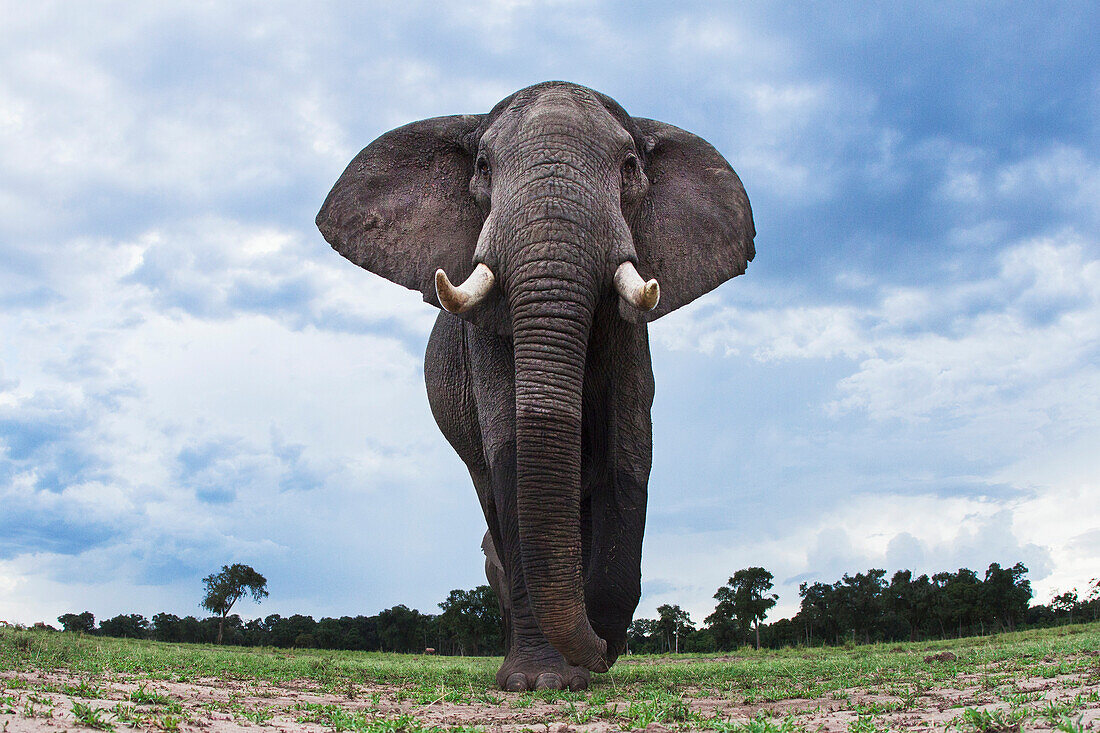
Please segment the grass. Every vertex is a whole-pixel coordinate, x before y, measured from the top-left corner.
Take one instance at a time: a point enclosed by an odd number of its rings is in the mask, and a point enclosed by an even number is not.
[[[0,715],[53,717],[58,695],[68,699],[70,712],[80,725],[110,731],[117,725],[176,730],[195,712],[157,688],[157,682],[196,682],[213,679],[252,688],[239,699],[201,704],[200,713],[219,709],[254,725],[266,726],[277,718],[322,724],[329,730],[380,733],[393,729],[424,733],[437,730],[420,719],[440,706],[480,706],[524,712],[575,725],[607,720],[620,729],[643,728],[652,723],[671,728],[769,732],[802,730],[804,717],[767,713],[768,707],[799,698],[808,710],[848,711],[850,732],[873,733],[890,728],[889,718],[923,708],[934,691],[965,686],[973,699],[949,716],[948,728],[962,732],[1022,730],[1032,721],[1059,730],[1083,730],[1082,711],[1100,707],[1100,692],[1094,689],[1052,700],[1034,688],[1036,680],[1056,684],[1069,676],[1095,688],[1100,682],[1100,622],[1009,634],[924,643],[883,644],[842,648],[743,649],[733,654],[627,657],[608,674],[595,676],[587,692],[547,691],[506,695],[492,682],[500,658],[463,658],[317,650],[223,647],[114,639],[32,630],[0,629]],[[256,699],[274,695],[269,687],[291,683],[308,685],[344,703],[279,705]],[[719,710],[754,706],[753,714],[733,720]],[[64,683],[30,677],[40,671],[63,671]],[[138,686],[125,693],[112,693],[111,682],[122,679]],[[948,649],[956,655],[953,660],[925,662],[925,658]],[[96,708],[89,702],[107,697],[118,702],[113,709]],[[703,698],[713,703],[705,710],[697,702]]]
[[[164,695],[154,692],[148,691],[145,684],[141,684],[138,688],[130,693],[129,698],[130,701],[139,705],[167,705],[171,703],[171,699]]]
[[[71,711],[78,723],[85,727],[108,731],[114,731],[115,725],[107,719],[108,712],[90,705],[73,701]]]

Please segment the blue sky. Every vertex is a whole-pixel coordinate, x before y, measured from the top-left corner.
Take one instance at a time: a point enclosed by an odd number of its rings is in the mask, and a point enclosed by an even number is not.
[[[484,524],[463,467],[433,425],[421,382],[422,352],[435,312],[414,294],[355,268],[330,250],[311,222],[328,189],[357,150],[391,127],[433,115],[484,112],[513,90],[547,79],[568,79],[608,93],[632,113],[677,124],[710,140],[738,169],[754,206],[758,254],[747,274],[651,326],[657,389],[654,460],[640,616],[678,602],[698,621],[711,610],[713,591],[741,566],[764,565],[775,573],[782,615],[797,608],[797,583],[873,567],[925,571],[1025,561],[1040,600],[1090,581],[1100,563],[1100,62],[1093,51],[1100,15],[1090,3],[866,7],[860,4],[545,3],[499,0],[485,4],[89,3],[62,5],[5,3],[0,42],[0,619],[31,622],[70,611],[199,613],[200,578],[229,562],[247,562],[268,576],[271,597],[241,613],[357,614],[403,602],[429,612],[451,589],[484,583],[479,545]]]

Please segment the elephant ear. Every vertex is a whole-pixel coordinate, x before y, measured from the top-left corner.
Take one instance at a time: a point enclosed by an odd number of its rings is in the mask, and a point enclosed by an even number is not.
[[[654,310],[644,314],[632,309],[623,309],[624,314],[652,321],[690,302],[731,278],[743,273],[755,254],[754,242],[755,232],[750,205],[742,183],[728,162],[705,140],[677,127],[654,120],[635,118],[646,150],[645,171],[650,180],[650,188],[633,218],[631,226],[640,272],[644,278],[656,277],[660,285],[660,302]]]
[[[472,272],[474,250],[485,217],[469,190],[476,147],[476,131],[483,118],[479,115],[458,115],[424,119],[387,132],[362,150],[349,164],[328,195],[315,220],[319,230],[334,249],[350,261],[397,284],[422,292],[425,301],[439,308],[434,282],[435,269],[442,267],[453,281],[462,282]],[[491,318],[496,307],[482,312],[482,318]]]

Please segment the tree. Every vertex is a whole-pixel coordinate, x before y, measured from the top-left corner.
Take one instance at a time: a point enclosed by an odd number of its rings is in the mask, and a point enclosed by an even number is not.
[[[1093,620],[1100,618],[1100,578],[1095,578],[1090,581],[1088,592],[1089,594],[1082,604],[1082,611],[1086,613],[1091,610]]]
[[[713,613],[705,618],[705,622],[710,630],[717,648],[724,650],[733,650],[743,638],[747,629],[742,629],[737,621],[733,592],[729,587],[723,586],[717,590],[713,597],[718,601]]]
[[[100,634],[111,637],[124,638],[147,638],[150,630],[148,621],[140,614],[121,614],[113,618],[100,621]]]
[[[472,654],[472,655],[503,652],[503,641],[501,637],[502,621],[496,596],[488,585],[483,585],[469,591],[453,589],[446,600],[438,604],[443,613],[438,617],[441,629],[458,649],[461,655]]]
[[[854,630],[863,631],[864,643],[870,643],[870,633],[873,627],[877,625],[883,614],[883,591],[885,587],[885,569],[871,569],[864,573],[858,573],[853,576],[845,573],[842,578],[843,583],[840,587],[842,603],[845,609],[848,622]]]
[[[64,631],[69,632],[78,632],[90,634],[94,632],[95,624],[95,618],[93,614],[87,610],[79,614],[67,613],[58,617],[58,622],[62,624]]]
[[[182,621],[177,615],[162,612],[154,615],[152,619],[153,631],[154,638],[158,641],[167,642],[179,642],[184,640],[181,638],[182,626]]]
[[[729,580],[727,585],[720,588],[714,596],[722,606],[723,602],[744,629],[755,627],[756,641],[756,648],[760,649],[759,623],[766,617],[768,610],[774,606],[778,598],[777,594],[764,594],[773,587],[773,574],[761,567],[750,567],[736,572]]]
[[[1023,564],[1018,562],[1012,568],[1003,568],[997,563],[991,563],[987,570],[985,579],[980,587],[983,604],[992,614],[1004,630],[1013,631],[1018,621],[1024,618],[1032,595],[1031,583],[1024,578],[1029,570]]]
[[[820,630],[823,643],[827,643],[830,637],[837,643],[839,633],[836,619],[835,606],[836,599],[834,586],[821,582],[816,582],[811,585],[807,583],[801,583],[799,587],[799,594],[802,600],[798,616],[804,625],[807,646],[813,644],[813,633],[815,629]]]
[[[679,637],[685,637],[694,630],[694,624],[687,613],[677,605],[664,604],[657,608],[659,619],[656,624],[663,640],[665,651],[679,651]]]
[[[627,631],[627,640],[630,653],[657,653],[659,649],[658,639],[660,634],[657,620],[640,618],[632,621]]]
[[[431,618],[415,609],[410,609],[402,603],[378,613],[378,633],[382,651],[404,652],[408,653],[422,651],[427,645],[429,633],[428,624]]]
[[[250,566],[238,563],[230,566],[223,566],[221,572],[210,575],[203,579],[205,596],[201,604],[203,608],[219,616],[219,623],[216,643],[221,645],[223,638],[224,622],[234,604],[247,593],[257,602],[269,595],[266,586],[267,580]]]
[[[717,644],[711,629],[705,628],[692,631],[688,634],[682,646],[685,652],[707,653],[717,651]]]
[[[893,576],[890,584],[885,591],[885,605],[895,619],[903,622],[908,633],[908,640],[914,642],[925,621],[929,608],[929,598],[933,588],[929,578],[925,573],[913,580],[911,570],[899,570]]]
[[[1068,623],[1073,624],[1073,612],[1080,607],[1077,590],[1071,590],[1056,596],[1050,601],[1050,608],[1058,615],[1064,614],[1068,616]]]

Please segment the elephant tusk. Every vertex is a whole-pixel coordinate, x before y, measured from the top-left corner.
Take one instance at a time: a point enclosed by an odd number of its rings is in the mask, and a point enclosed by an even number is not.
[[[437,269],[435,276],[435,283],[438,300],[444,309],[453,314],[463,313],[477,306],[491,291],[495,282],[495,276],[489,267],[483,263],[479,263],[467,279],[459,286],[454,286],[443,269]]]
[[[644,281],[631,261],[624,261],[618,268],[614,276],[614,283],[617,291],[624,300],[637,309],[644,312],[653,310],[658,304],[660,297],[660,290],[658,282],[654,279]]]

